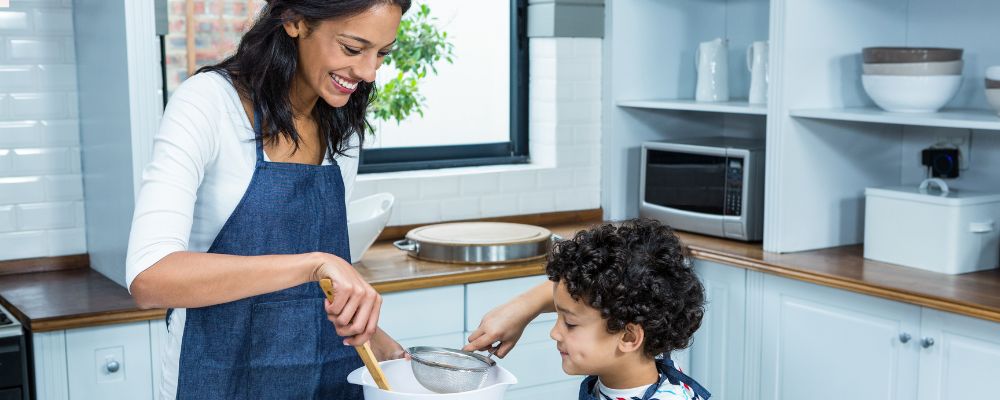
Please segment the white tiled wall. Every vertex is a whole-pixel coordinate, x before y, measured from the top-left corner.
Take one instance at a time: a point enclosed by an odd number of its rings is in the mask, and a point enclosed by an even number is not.
[[[86,253],[84,222],[82,180],[80,174],[79,128],[77,117],[76,75],[74,62],[72,9],[70,0],[42,0],[20,1],[11,1],[9,8],[0,8],[0,260]]]
[[[600,208],[601,56],[601,38],[531,38],[529,45],[529,150],[532,161],[530,165],[485,167],[363,175],[358,178],[353,195],[355,199],[379,192],[392,192],[397,198],[390,225],[404,225],[486,217]]]

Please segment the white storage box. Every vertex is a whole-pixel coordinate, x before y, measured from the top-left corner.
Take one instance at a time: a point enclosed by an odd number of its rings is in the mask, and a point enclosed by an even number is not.
[[[996,268],[1000,257],[1000,235],[997,224],[1000,219],[1000,193],[989,193],[966,191],[949,191],[947,185],[939,179],[928,179],[919,186],[908,186],[881,188],[867,188],[865,192],[866,197],[864,258],[949,274],[958,274]],[[941,189],[927,189],[928,183],[936,183]]]

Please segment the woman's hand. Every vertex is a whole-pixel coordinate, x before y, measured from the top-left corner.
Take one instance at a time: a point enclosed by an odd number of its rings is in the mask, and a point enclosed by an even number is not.
[[[370,344],[373,352],[379,361],[384,361],[403,358],[408,358],[408,355],[401,345],[380,328],[377,328],[376,333],[372,336]]]
[[[337,334],[345,338],[344,345],[360,345],[370,340],[372,336],[376,333],[382,298],[357,272],[351,264],[339,257],[325,253],[313,253],[315,266],[312,277],[313,282],[326,278],[332,281],[334,296],[333,302],[325,301],[325,308],[328,318],[334,325]]]

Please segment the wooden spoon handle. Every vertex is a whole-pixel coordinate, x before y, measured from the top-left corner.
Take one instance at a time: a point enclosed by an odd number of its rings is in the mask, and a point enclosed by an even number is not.
[[[354,346],[358,354],[364,363],[379,388],[387,391],[391,391],[388,381],[380,367],[376,358],[370,346],[369,342],[366,342],[362,345]],[[334,294],[331,279],[324,278],[320,280],[320,285],[328,300],[332,303],[334,300]]]

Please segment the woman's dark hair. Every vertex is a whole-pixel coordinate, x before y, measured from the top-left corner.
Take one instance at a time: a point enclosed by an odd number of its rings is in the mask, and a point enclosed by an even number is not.
[[[410,6],[411,0],[268,0],[253,25],[242,38],[235,53],[218,64],[201,68],[196,73],[212,71],[222,72],[230,77],[239,94],[252,102],[255,114],[259,113],[261,122],[261,141],[272,142],[282,134],[298,147],[299,136],[294,124],[289,92],[298,62],[297,46],[294,38],[289,37],[282,26],[288,19],[304,21],[309,33],[322,21],[335,18],[348,17],[362,13],[379,4],[397,5],[405,13]],[[325,139],[330,157],[347,152],[352,134],[362,136],[370,126],[366,118],[366,111],[376,92],[375,84],[361,81],[345,106],[334,108],[321,99],[316,102],[312,115],[317,124],[321,138]]]
[[[644,329],[645,337],[643,347],[644,354],[651,357],[687,347],[695,331],[699,328],[704,312],[704,289],[688,260],[679,239],[670,227],[650,219],[634,219],[618,224],[604,224],[577,233],[572,239],[557,243],[549,254],[546,270],[550,280],[564,283],[573,300],[581,301],[598,310],[606,321],[608,333],[621,332],[628,323],[636,323]]]

